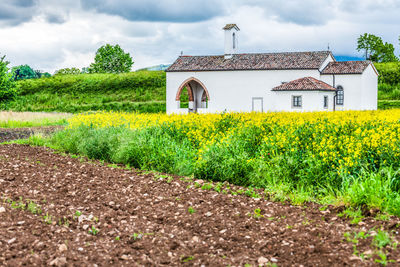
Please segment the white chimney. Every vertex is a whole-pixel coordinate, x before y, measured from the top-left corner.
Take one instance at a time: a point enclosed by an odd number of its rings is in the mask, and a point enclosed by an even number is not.
[[[225,33],[225,59],[229,59],[236,53],[238,45],[238,33],[240,30],[236,24],[228,24],[222,29],[226,32]]]

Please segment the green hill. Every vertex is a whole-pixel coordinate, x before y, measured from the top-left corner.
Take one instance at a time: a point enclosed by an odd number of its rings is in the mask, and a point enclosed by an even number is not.
[[[48,78],[35,79],[25,80],[18,82],[19,90],[19,95],[14,101],[0,104],[0,109],[4,110],[23,111],[42,111],[53,112],[51,111],[77,113],[88,111],[107,110],[132,112],[131,111],[152,113],[165,112],[166,108],[165,99],[166,76],[164,71],[137,71],[123,74],[92,74],[70,75],[58,75]],[[400,62],[393,63],[375,63],[376,68],[380,74],[379,79],[379,101],[378,105],[380,109],[400,108]]]
[[[121,74],[92,74],[70,75],[57,75],[49,78],[33,79],[18,82],[19,90],[19,96],[13,101],[6,103],[2,103],[0,107],[2,110],[25,111],[51,111],[76,113],[88,111],[107,110],[122,111],[151,112],[149,113],[165,112],[165,98],[166,76],[164,71],[139,71]]]

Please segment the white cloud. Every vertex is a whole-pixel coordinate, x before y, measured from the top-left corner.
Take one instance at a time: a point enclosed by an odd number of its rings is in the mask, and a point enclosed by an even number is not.
[[[239,40],[239,52],[264,52],[287,51],[325,50],[329,44],[335,54],[350,55],[361,55],[355,51],[357,37],[366,32],[375,34],[398,47],[400,31],[398,16],[400,9],[400,2],[393,0],[310,0],[300,1],[288,0],[284,2],[275,0],[269,1],[254,0],[184,1],[175,0],[161,1],[103,1],[103,6],[99,5],[97,9],[87,8],[77,0],[58,0],[56,4],[51,0],[20,0],[7,4],[0,4],[0,9],[4,8],[11,11],[5,16],[0,10],[0,54],[5,54],[12,65],[28,64],[37,69],[53,72],[57,69],[67,67],[84,67],[90,64],[97,49],[106,43],[118,44],[133,56],[135,69],[162,63],[171,63],[181,53],[194,55],[223,54],[223,36],[222,27],[227,23],[237,23],[241,29]],[[149,9],[155,12],[149,15],[143,11]],[[106,6],[115,8],[108,11],[102,11]],[[177,19],[184,12],[186,17]],[[87,4],[91,0],[81,0]],[[135,11],[142,10],[143,15]],[[192,16],[190,21],[188,13]]]

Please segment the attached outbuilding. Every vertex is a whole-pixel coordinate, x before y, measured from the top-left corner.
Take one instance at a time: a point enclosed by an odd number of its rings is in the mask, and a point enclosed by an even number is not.
[[[233,111],[237,112],[296,111],[368,110],[377,109],[377,92],[378,74],[373,64],[368,61],[359,61],[337,62],[330,51],[302,52],[237,54],[239,27],[235,24],[228,24],[223,28],[225,32],[225,54],[216,56],[180,56],[167,70],[167,113],[184,113],[195,112],[199,113]]]

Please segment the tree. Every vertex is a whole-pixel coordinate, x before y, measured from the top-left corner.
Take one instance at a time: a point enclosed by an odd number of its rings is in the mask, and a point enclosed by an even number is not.
[[[357,51],[365,50],[365,59],[368,60],[370,59],[371,55],[375,52],[376,48],[378,45],[379,41],[382,42],[381,38],[374,35],[365,33],[364,35],[360,35],[360,36],[357,41]]]
[[[95,62],[90,65],[89,70],[90,73],[116,73],[129,72],[134,62],[133,61],[129,53],[125,53],[123,49],[118,45],[113,46],[109,44],[106,44],[98,49],[94,60]]]
[[[394,53],[395,48],[394,48],[393,44],[391,44],[386,42],[383,44],[384,43],[381,44],[376,48],[377,50],[375,54],[371,55],[371,60],[377,62],[397,62],[398,60]]]
[[[389,62],[398,61],[398,59],[394,53],[394,46],[388,42],[384,43],[380,37],[370,34],[365,33],[365,34],[360,36],[357,41],[357,51],[365,50],[365,60],[371,60],[377,62]]]
[[[74,67],[70,68],[64,68],[56,71],[54,75],[77,75],[81,73],[81,71],[77,68]]]
[[[19,65],[21,66],[13,67],[12,69],[13,77],[15,81],[27,79],[31,79],[38,78],[37,73],[28,65]]]
[[[1,102],[13,99],[17,94],[17,89],[15,81],[13,79],[12,75],[9,71],[9,70],[8,66],[9,62],[4,60],[5,56],[1,57],[0,58],[0,102]]]

